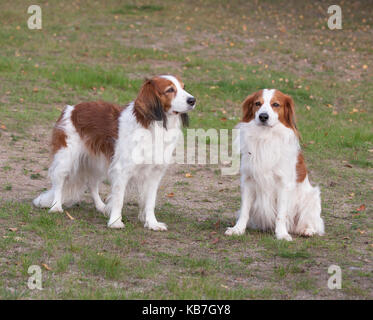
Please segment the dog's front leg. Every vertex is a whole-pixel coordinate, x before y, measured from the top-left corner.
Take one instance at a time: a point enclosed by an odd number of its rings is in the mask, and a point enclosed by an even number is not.
[[[111,193],[109,196],[109,200],[107,205],[105,209],[106,209],[109,214],[109,218],[108,225],[109,228],[124,228],[124,224],[122,221],[122,210],[124,198],[125,191],[129,178],[129,173],[125,172],[121,174],[112,174],[112,182]]]
[[[160,231],[166,231],[168,226],[164,223],[158,222],[155,216],[155,211],[154,213],[155,206],[158,187],[163,175],[163,170],[155,170],[152,175],[152,177],[145,182],[143,186],[143,200],[144,202],[142,206],[145,218],[145,222],[144,227],[151,230]]]
[[[253,192],[251,189],[251,181],[247,178],[243,178],[241,181],[241,205],[240,214],[238,219],[234,227],[231,227],[226,230],[225,235],[240,235],[244,234],[249,218],[251,206],[253,199]]]
[[[286,221],[289,208],[289,198],[291,194],[293,188],[289,185],[285,185],[285,186],[280,187],[278,191],[277,212],[275,228],[275,232],[277,239],[282,240],[292,241],[292,238],[288,232],[286,224],[287,221]]]

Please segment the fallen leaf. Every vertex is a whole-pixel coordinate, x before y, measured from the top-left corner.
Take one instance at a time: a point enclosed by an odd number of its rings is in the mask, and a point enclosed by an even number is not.
[[[188,173],[186,173],[185,176],[187,178],[191,178],[192,176],[192,174]]]
[[[15,232],[19,229],[14,227],[15,228],[11,228],[13,227],[9,228],[9,231]]]
[[[360,234],[364,234],[367,232],[364,230],[357,229],[357,230]]]
[[[67,215],[70,220],[75,220],[75,218],[70,215],[68,211],[65,210],[66,215]]]
[[[367,207],[363,204],[357,209],[355,210],[358,211],[364,211],[366,208]]]
[[[168,194],[167,193],[167,197],[174,197],[174,193],[172,192]]]
[[[347,163],[347,164],[344,165],[344,167],[353,168],[353,166],[352,165]]]
[[[53,270],[46,264],[44,262],[42,265],[46,270],[51,271]]]

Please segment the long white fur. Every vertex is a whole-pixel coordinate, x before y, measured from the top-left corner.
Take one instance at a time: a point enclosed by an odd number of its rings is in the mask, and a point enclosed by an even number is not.
[[[296,163],[300,148],[298,139],[293,130],[286,127],[278,119],[277,113],[272,110],[270,102],[275,90],[263,90],[263,97],[264,103],[256,113],[255,118],[247,123],[241,123],[236,127],[240,129],[241,161],[241,207],[238,220],[235,226],[227,229],[226,235],[240,235],[244,233],[247,226],[255,229],[275,231],[277,238],[292,241],[290,233],[308,236],[315,234],[324,235],[324,223],[320,216],[321,210],[320,192],[318,187],[312,187],[307,176],[303,182],[297,183]],[[261,112],[266,112],[270,115],[268,127],[261,125],[257,118]]]
[[[116,142],[114,155],[110,163],[103,155],[94,156],[89,152],[72,123],[70,117],[74,106],[66,106],[60,128],[64,130],[67,137],[67,147],[59,150],[54,156],[49,172],[52,183],[51,189],[43,193],[33,200],[33,204],[38,207],[51,207],[50,212],[63,212],[62,205],[72,205],[80,200],[88,186],[97,210],[109,217],[108,228],[123,228],[124,224],[121,220],[124,197],[126,188],[130,181],[137,185],[140,197],[140,208],[139,219],[143,222],[145,227],[154,230],[167,230],[167,226],[163,223],[157,221],[154,211],[158,186],[165,172],[181,132],[181,117],[173,112],[186,112],[192,108],[186,103],[187,98],[192,96],[181,88],[178,80],[172,76],[162,76],[173,82],[177,88],[177,94],[167,114],[167,130],[155,122],[150,125],[148,129],[144,129],[137,121],[133,113],[134,101],[121,113],[119,120],[119,127],[118,138]],[[164,150],[172,150],[165,153],[163,162],[150,164],[138,163],[133,155],[135,150],[154,150],[158,147],[153,143],[156,139],[155,134],[167,134],[168,138],[163,141]],[[108,177],[111,183],[111,192],[109,196],[107,205],[101,200],[98,190],[101,182]],[[144,130],[150,134],[151,139],[135,139],[136,134]]]

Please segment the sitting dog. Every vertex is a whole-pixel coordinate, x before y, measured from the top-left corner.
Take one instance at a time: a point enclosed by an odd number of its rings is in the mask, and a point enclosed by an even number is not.
[[[188,121],[187,112],[195,108],[196,100],[192,95],[185,91],[183,82],[178,78],[168,75],[161,75],[145,81],[136,99],[123,108],[107,102],[86,102],[73,106],[66,106],[53,129],[52,140],[53,161],[48,171],[52,182],[52,188],[43,193],[33,200],[33,204],[38,207],[49,207],[51,212],[63,212],[62,204],[71,205],[79,201],[82,195],[88,187],[97,210],[109,216],[108,227],[113,228],[124,228],[121,215],[126,187],[130,181],[134,181],[138,188],[140,196],[140,210],[139,219],[143,222],[145,227],[154,230],[167,230],[167,226],[163,223],[157,221],[154,211],[158,186],[165,172],[181,131],[182,125],[186,125]],[[164,161],[147,163],[138,161],[134,155],[142,152],[157,151],[154,145],[157,135],[162,135],[168,133],[168,140],[163,142],[162,147],[168,152],[164,154]],[[111,192],[106,206],[99,196],[99,185],[107,176],[111,183]]]
[[[243,104],[243,115],[242,122],[237,126],[240,130],[241,171],[241,207],[239,217],[234,227],[228,228],[225,235],[243,235],[247,226],[255,229],[275,231],[277,239],[293,240],[289,233],[307,236],[324,235],[324,224],[321,216],[321,204],[319,188],[310,186],[304,159],[300,149],[298,132],[295,121],[294,103],[291,97],[284,94],[277,90],[264,89],[247,97]]]

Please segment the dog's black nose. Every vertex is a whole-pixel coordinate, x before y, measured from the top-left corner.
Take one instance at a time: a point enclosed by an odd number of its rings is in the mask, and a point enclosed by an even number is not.
[[[196,100],[194,97],[191,97],[187,98],[187,104],[191,106],[193,106],[195,104]]]
[[[260,114],[259,115],[259,120],[264,123],[269,119],[269,117],[268,113],[262,113]]]

